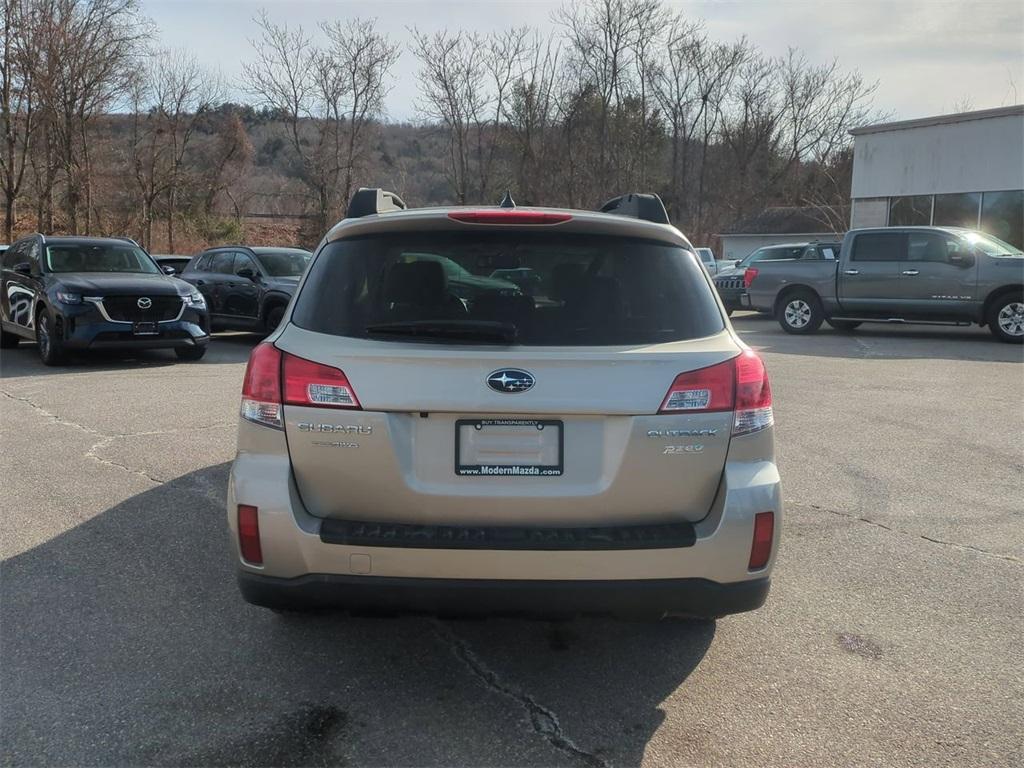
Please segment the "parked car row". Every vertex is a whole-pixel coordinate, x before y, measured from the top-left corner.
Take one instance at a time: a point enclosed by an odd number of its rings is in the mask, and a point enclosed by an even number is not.
[[[234,246],[211,249],[181,262],[182,257],[154,257],[128,238],[57,237],[31,234],[0,252],[0,347],[11,348],[26,340],[37,342],[40,357],[47,366],[61,364],[69,352],[105,349],[173,349],[181,360],[198,360],[205,354],[212,330],[233,329],[269,333],[277,326],[311,254],[301,249]]]

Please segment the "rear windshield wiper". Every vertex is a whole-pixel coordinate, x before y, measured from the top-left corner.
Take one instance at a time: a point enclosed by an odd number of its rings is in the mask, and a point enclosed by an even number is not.
[[[368,335],[393,336],[403,336],[419,338],[433,338],[466,341],[476,341],[512,344],[516,341],[518,330],[515,324],[493,321],[427,320],[373,324],[366,326],[365,331]]]

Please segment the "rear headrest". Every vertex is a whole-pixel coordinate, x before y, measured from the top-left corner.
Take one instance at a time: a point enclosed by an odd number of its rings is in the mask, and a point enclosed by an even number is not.
[[[408,263],[396,263],[389,269],[385,282],[384,294],[385,302],[391,304],[434,305],[442,302],[446,294],[447,281],[441,263],[434,261],[416,261]]]

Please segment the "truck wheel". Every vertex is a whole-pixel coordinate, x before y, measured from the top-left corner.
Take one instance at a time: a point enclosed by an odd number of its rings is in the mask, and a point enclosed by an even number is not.
[[[988,325],[991,332],[998,340],[1009,343],[1024,343],[1024,295],[1017,293],[1008,293],[996,299],[990,308],[988,318]]]
[[[44,365],[51,366],[57,366],[63,364],[65,360],[65,355],[62,342],[57,333],[46,309],[41,309],[37,315],[36,330],[36,339],[40,358]]]
[[[784,331],[794,334],[809,334],[817,331],[824,320],[824,313],[819,299],[813,293],[806,291],[798,291],[783,297],[777,308],[776,318]]]
[[[862,324],[860,321],[852,321],[840,320],[826,319],[826,322],[833,328],[838,331],[847,332],[854,330]]]

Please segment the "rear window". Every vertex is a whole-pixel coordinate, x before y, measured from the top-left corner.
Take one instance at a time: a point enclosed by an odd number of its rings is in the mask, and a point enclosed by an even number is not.
[[[690,252],[679,246],[640,239],[549,233],[496,231],[400,233],[344,239],[326,245],[311,267],[291,320],[304,329],[348,337],[403,341],[494,343],[545,346],[643,345],[703,337],[721,331],[725,326],[701,267]]]

